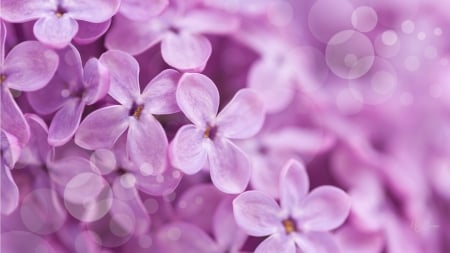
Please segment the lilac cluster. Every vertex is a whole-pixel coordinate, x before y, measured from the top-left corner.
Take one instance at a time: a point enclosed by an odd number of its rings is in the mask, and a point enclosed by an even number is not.
[[[445,0],[319,0],[309,1],[287,0],[1,0],[0,7],[1,173],[1,253],[239,253],[450,253],[450,55],[450,4]]]

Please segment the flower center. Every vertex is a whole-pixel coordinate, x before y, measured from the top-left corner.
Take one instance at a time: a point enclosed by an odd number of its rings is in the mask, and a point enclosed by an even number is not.
[[[217,133],[217,127],[208,125],[204,132],[203,136],[204,138],[208,138],[212,140],[214,139]]]
[[[6,75],[4,74],[0,74],[0,86],[6,79]]]
[[[285,230],[286,234],[289,234],[293,232],[297,231],[297,229],[295,221],[291,218],[287,218],[282,221],[283,226]]]
[[[56,17],[61,18],[66,12],[67,14],[67,10],[64,7],[60,6],[58,6],[55,12]]]
[[[136,118],[137,119],[139,119],[141,115],[144,108],[144,106],[143,105],[133,104],[132,108],[130,110],[130,116],[132,116]]]

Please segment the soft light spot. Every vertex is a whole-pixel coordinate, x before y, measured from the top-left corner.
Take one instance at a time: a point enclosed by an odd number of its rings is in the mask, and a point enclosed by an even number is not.
[[[181,175],[180,171],[176,170],[172,172],[172,177],[176,179],[180,178],[181,176]]]
[[[158,201],[152,198],[151,198],[144,200],[144,205],[146,209],[149,214],[153,214],[157,212],[159,208],[159,206]]]
[[[377,15],[374,9],[370,7],[366,6],[360,6],[354,10],[351,17],[351,21],[354,28],[362,32],[368,32],[372,30],[376,25],[378,20]]]
[[[357,62],[358,59],[357,59],[356,55],[352,54],[349,54],[345,56],[344,61],[347,66],[351,68],[355,66]]]
[[[382,36],[382,40],[385,45],[387,45],[391,46],[397,43],[398,37],[395,31],[391,30],[386,30],[388,31],[383,32]]]
[[[139,168],[140,171],[142,175],[147,176],[154,174],[155,172],[153,168],[153,166],[148,163],[143,163]]]
[[[396,85],[396,79],[390,72],[384,71],[378,71],[372,76],[371,83],[372,89],[377,93],[381,95],[389,94],[392,92]]]
[[[111,173],[116,167],[117,163],[116,158],[113,152],[107,149],[97,149],[91,154],[90,158],[91,166],[94,168],[98,168],[100,173],[100,174],[105,175]]]
[[[161,183],[163,183],[165,180],[163,175],[157,175],[156,178],[156,182]]]
[[[135,186],[136,180],[135,176],[134,175],[130,173],[125,173],[127,174],[123,174],[120,178],[120,182],[123,187],[127,188],[131,188]]]
[[[268,9],[268,14],[267,12],[268,18],[270,23],[276,26],[281,27],[288,25],[292,20],[293,16],[293,9],[289,2],[281,1],[277,1],[279,2],[274,2]]]
[[[148,235],[143,235],[139,237],[138,242],[139,246],[142,248],[146,249],[151,247],[153,243],[152,238]]]
[[[362,108],[362,99],[361,95],[357,93],[347,89],[346,89],[338,93],[335,103],[337,107],[340,112],[346,115],[354,114],[360,112]]]
[[[441,36],[442,34],[442,29],[439,27],[437,27],[433,30],[433,34],[436,36]]]
[[[181,229],[180,229],[177,227],[173,227],[171,228],[167,231],[167,235],[168,239],[173,240],[171,241],[176,241],[180,239],[181,237]]]
[[[415,29],[415,25],[413,21],[409,20],[405,20],[401,25],[401,27],[402,31],[406,34],[410,34],[414,32]]]
[[[126,237],[130,235],[133,231],[134,230],[135,222],[134,218],[129,216],[125,214],[115,214],[113,218],[113,219],[110,220],[109,224],[109,228],[112,233],[117,236],[122,237]]]
[[[423,32],[419,32],[417,36],[418,39],[421,40],[425,40],[426,38],[426,34]]]
[[[409,71],[415,71],[419,69],[421,64],[419,59],[415,56],[410,56],[405,59],[404,64],[405,69]]]

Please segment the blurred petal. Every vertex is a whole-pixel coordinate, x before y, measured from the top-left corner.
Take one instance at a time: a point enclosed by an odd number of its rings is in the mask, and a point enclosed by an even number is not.
[[[248,89],[240,89],[233,98],[224,108],[217,117],[217,123],[219,130],[219,132],[228,138],[235,138],[240,139],[252,137],[261,129],[264,122],[265,114],[263,102],[259,98],[256,93]]]
[[[194,174],[198,172],[202,169],[205,164],[207,156],[206,150],[203,146],[204,138],[203,133],[199,130],[193,125],[185,125],[179,129],[177,133],[172,141],[170,145],[170,156],[173,166],[181,170],[187,174]]]
[[[44,44],[52,46],[56,48],[62,48],[68,45],[75,36],[78,31],[78,25],[77,21],[67,15],[65,15],[58,17],[55,15],[41,17],[34,25],[33,32],[37,39]]]
[[[111,20],[109,18],[108,20],[100,23],[91,23],[84,21],[78,20],[79,29],[74,39],[77,42],[81,44],[87,44],[93,42],[101,36],[104,35],[109,28],[111,24]]]
[[[264,102],[265,107],[268,113],[272,113],[279,112],[288,106],[294,97],[295,91],[290,79],[280,74],[277,70],[280,68],[276,64],[269,60],[260,60],[255,62],[251,68],[248,75],[248,87],[256,91],[260,97]]]
[[[282,170],[280,179],[281,207],[290,213],[292,213],[295,209],[299,207],[301,202],[309,191],[309,179],[305,168],[303,164],[296,160],[289,160]]]
[[[64,6],[67,10],[69,15],[74,18],[80,20],[86,21],[94,23],[100,23],[105,21],[109,19],[119,10],[120,0],[78,0],[76,1],[65,1]]]
[[[223,139],[216,139],[214,142],[214,148],[209,151],[208,155],[210,167],[211,180],[217,188],[226,193],[236,194],[245,190],[249,182],[251,174],[251,165],[249,160],[244,152],[229,140]]]
[[[187,118],[192,121],[196,125],[206,127],[206,124],[212,124],[217,114],[219,103],[219,93],[213,81],[206,76],[201,74],[191,73],[193,74],[185,74],[181,77],[178,88],[176,92],[176,98],[178,105]]]
[[[308,195],[306,197],[298,210],[299,217],[294,217],[299,221],[300,229],[307,231],[326,231],[334,229],[343,224],[349,214],[351,206],[351,199],[345,192],[338,188],[331,186],[321,186],[316,188]]]
[[[84,75],[83,77],[86,90],[84,100],[88,105],[92,104],[96,102],[105,96],[108,92],[110,85],[110,74],[107,68],[96,59],[91,57],[86,63],[84,69]]]
[[[150,17],[155,16],[159,14],[167,8],[169,1],[167,0],[123,0],[120,7],[120,11],[123,15],[132,20],[146,20]]]
[[[21,154],[20,161],[23,163],[40,165],[44,164],[51,150],[51,148],[47,141],[48,135],[48,128],[46,124],[38,115],[32,114],[24,114],[26,120],[30,127],[30,131],[31,137],[28,143],[24,149]]]
[[[16,137],[21,146],[23,146],[29,141],[30,135],[30,130],[20,109],[16,103],[7,87],[0,87],[1,97],[1,128],[12,135]]]
[[[153,114],[168,114],[178,112],[179,108],[176,102],[175,91],[176,93],[177,84],[181,76],[181,74],[177,71],[172,69],[164,70],[149,82],[145,88],[142,94],[141,98],[145,101],[145,105],[149,110]]]
[[[87,116],[80,125],[75,135],[75,143],[81,147],[91,150],[102,148],[111,148],[120,136],[129,126],[129,115],[128,109],[118,105],[114,105],[98,109]]]
[[[114,22],[111,28],[106,35],[105,46],[111,50],[120,50],[128,53],[134,55],[140,54],[159,42],[160,42],[168,28],[160,24],[162,22],[157,19],[150,19],[147,23],[155,25],[148,25],[145,23],[138,21],[132,21],[120,15],[114,16]]]
[[[10,168],[13,168],[15,164],[18,160],[22,152],[23,151],[17,138],[9,133],[5,131],[2,128],[1,133],[0,141],[2,157],[1,158],[1,163]]]
[[[217,242],[222,249],[231,251],[232,252],[238,252],[242,247],[246,240],[248,236],[240,229],[236,223],[234,218],[233,211],[232,198],[223,199],[217,208],[213,218],[213,234]]]
[[[5,24],[1,19],[0,21],[0,66],[2,66],[4,65],[5,51],[5,45],[7,33],[7,29]]]
[[[238,17],[227,13],[226,12],[216,11],[212,9],[197,9],[187,13],[186,15],[178,20],[177,25],[181,28],[193,33],[226,34],[235,31],[239,26],[239,21]]]
[[[19,200],[19,190],[17,186],[12,177],[10,169],[4,161],[1,161],[0,173],[1,183],[1,214],[9,214],[13,212],[17,208]],[[3,156],[2,159],[3,160]]]
[[[233,202],[233,210],[235,219],[238,225],[250,235],[255,236],[266,236],[275,233],[281,224],[281,219],[279,216],[281,210],[276,201],[264,193],[257,191],[247,191],[235,198]]]
[[[9,231],[11,232],[2,233],[2,241],[0,250],[1,252],[22,253],[29,252],[44,253],[54,253],[59,252],[53,249],[54,247],[51,243],[45,239],[32,233],[23,231]]]
[[[14,47],[5,58],[3,73],[6,75],[6,80],[2,84],[14,89],[24,91],[34,91],[43,87],[48,83],[55,73],[59,63],[58,55],[54,51],[47,48],[40,43],[35,41],[26,41]]]
[[[139,80],[139,65],[137,61],[130,55],[120,51],[108,51],[102,54],[100,58],[100,62],[108,69],[111,76],[111,82],[110,86],[109,93],[112,97],[120,103],[123,104],[131,105],[134,100],[138,97],[140,93]]]
[[[282,235],[276,234],[274,234],[263,241],[259,244],[255,250],[255,253],[270,253],[274,252],[281,253],[294,253],[296,252],[295,243],[287,237]]]
[[[142,191],[150,195],[157,196],[161,196],[169,194],[173,192],[179,184],[182,177],[181,172],[170,168],[165,169],[161,174],[151,175],[147,175],[141,172],[135,173],[136,179],[137,188]]]
[[[131,120],[128,132],[127,149],[128,154],[133,162],[136,164],[150,166],[153,172],[160,173],[165,169],[168,144],[166,134],[160,123],[150,114],[144,112],[138,120],[133,117]]]
[[[68,142],[72,137],[76,131],[79,125],[85,106],[79,98],[68,100],[66,103],[55,115],[49,127],[49,132],[48,141],[50,145],[55,146],[60,146]]]
[[[212,50],[211,44],[207,38],[201,35],[196,35],[184,32],[177,34],[173,33],[169,33],[162,39],[161,49],[162,57],[166,63],[173,67],[183,71],[190,71],[201,72],[204,68],[211,54]]]
[[[83,173],[97,173],[97,169],[93,163],[86,159],[76,156],[67,156],[63,158],[55,161],[51,160],[47,162],[47,166],[49,170],[49,174],[52,181],[56,183],[56,189],[63,197],[64,189],[71,179],[76,176]]]
[[[23,22],[33,20],[43,16],[52,12],[55,6],[55,5],[52,1],[30,0],[2,0],[1,5],[2,8],[1,13],[1,18],[9,22],[17,23],[18,22]]]

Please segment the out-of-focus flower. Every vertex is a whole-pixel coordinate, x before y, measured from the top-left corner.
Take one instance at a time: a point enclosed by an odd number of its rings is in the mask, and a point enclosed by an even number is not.
[[[219,93],[214,83],[207,77],[201,74],[184,74],[180,80],[176,95],[177,102],[181,110],[193,124],[186,125],[179,129],[171,144],[170,154],[173,165],[188,174],[194,174],[200,171],[208,161],[212,180],[215,186],[226,193],[238,193],[243,191],[249,182],[251,170],[251,165],[247,157],[240,148],[235,145],[230,139],[244,139],[255,135],[261,128],[264,121],[264,109],[261,101],[255,93],[247,89],[240,90],[218,115]]]
[[[19,157],[21,150],[18,141],[15,137],[8,133],[2,130],[0,139],[1,149],[1,166],[0,170],[1,188],[1,214],[9,214],[17,208],[19,200],[19,191],[17,186],[11,174],[11,170],[14,166]]]
[[[162,12],[167,8],[169,4],[169,0],[121,0],[119,12],[129,19],[134,20],[147,20],[152,17],[158,15]]]
[[[239,226],[250,235],[257,236],[270,236],[257,247],[255,252],[296,252],[296,247],[305,252],[337,252],[338,249],[328,231],[332,230],[340,226],[346,219],[349,213],[351,204],[350,199],[344,191],[332,186],[321,186],[308,193],[309,187],[309,181],[306,171],[300,162],[291,159],[283,169],[280,181],[281,203],[281,208],[274,199],[262,192],[256,191],[250,191],[240,194],[233,202],[234,215]]]

